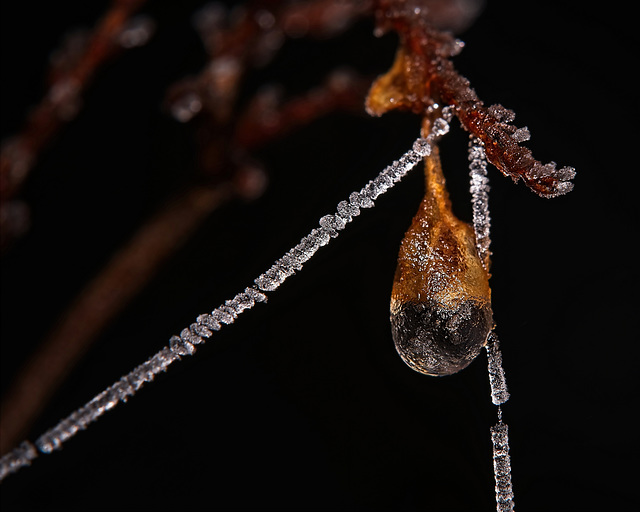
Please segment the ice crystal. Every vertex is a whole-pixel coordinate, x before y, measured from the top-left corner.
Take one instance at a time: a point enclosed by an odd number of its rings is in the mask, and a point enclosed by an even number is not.
[[[28,441],[26,441],[21,443],[18,447],[5,455],[0,460],[0,480],[4,479],[8,475],[17,471],[23,467],[30,465],[32,460],[39,456],[34,445]]]
[[[507,402],[510,396],[507,389],[504,371],[502,365],[502,357],[497,336],[493,330],[489,336],[489,340],[486,346],[488,361],[488,368],[491,391],[492,403],[499,406]]]
[[[490,243],[489,233],[490,229],[489,196],[489,181],[487,175],[487,163],[483,143],[477,138],[472,135],[469,143],[470,179],[471,177],[470,190],[472,197],[472,205],[473,223],[476,239],[476,245],[479,256],[486,270],[488,270],[490,253],[489,249]]]

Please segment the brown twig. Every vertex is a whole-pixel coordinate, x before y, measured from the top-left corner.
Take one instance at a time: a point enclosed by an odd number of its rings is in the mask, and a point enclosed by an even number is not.
[[[542,197],[552,197],[568,193],[573,186],[570,180],[576,175],[572,167],[557,169],[555,163],[544,164],[534,159],[530,150],[520,145],[529,138],[529,130],[512,125],[515,114],[500,105],[485,107],[467,80],[456,71],[450,59],[462,49],[462,44],[454,39],[449,33],[438,30],[430,22],[428,9],[417,7],[418,2],[410,3],[400,0],[378,0],[376,14],[379,31],[394,30],[399,34],[401,42],[394,65],[388,73],[377,80],[368,99],[367,110],[373,115],[380,115],[390,110],[398,108],[426,116],[432,109],[450,105],[464,128],[483,142],[488,160],[504,174],[516,181],[522,179],[527,186]]]
[[[127,27],[131,17],[147,0],[114,0],[111,6],[96,26],[86,45],[81,45],[79,49],[59,53],[50,72],[49,88],[43,99],[30,113],[20,133],[3,142],[0,153],[0,246],[4,251],[14,237],[24,232],[27,228],[28,209],[23,203],[14,199],[40,154],[64,124],[72,120],[80,109],[81,98],[100,67],[125,47],[137,46],[147,41],[151,31],[150,21],[143,26]]]

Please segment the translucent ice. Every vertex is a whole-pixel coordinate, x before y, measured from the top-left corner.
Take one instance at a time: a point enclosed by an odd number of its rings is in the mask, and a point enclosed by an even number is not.
[[[491,435],[493,447],[493,455],[494,475],[496,484],[495,487],[497,510],[499,512],[505,512],[514,510],[514,496],[512,488],[511,475],[511,469],[509,451],[508,426],[500,420],[496,425],[491,428]]]
[[[523,128],[519,128],[512,134],[512,138],[513,138],[515,142],[519,143],[527,141],[530,139],[530,133],[527,127],[521,127]]]
[[[472,136],[469,145],[470,176],[471,180],[470,186],[470,190],[472,198],[472,204],[473,224],[475,233],[477,250],[484,267],[488,271],[490,262],[490,224],[489,201],[489,181],[487,175],[487,162],[483,144],[480,140]]]
[[[415,141],[412,148],[399,159],[390,165],[358,192],[350,193],[348,201],[339,201],[336,213],[323,216],[319,221],[320,227],[313,230],[305,237],[291,250],[273,264],[271,268],[254,280],[258,289],[264,291],[274,291],[290,276],[302,268],[302,264],[312,257],[319,248],[329,243],[331,239],[337,237],[340,231],[360,213],[360,208],[369,208],[374,206],[375,199],[388,190],[397,182],[425,156],[431,154],[433,139],[448,132],[448,123],[442,117],[434,122],[435,131],[426,138]]]
[[[34,445],[27,441],[25,441],[12,451],[0,458],[0,481],[10,474],[11,474],[17,471],[22,467],[30,465],[32,460],[39,456]]]
[[[35,443],[42,453],[48,453],[61,448],[63,443],[120,403],[124,402],[146,383],[153,381],[157,374],[166,370],[170,364],[196,352],[195,346],[201,344],[224,325],[232,324],[242,312],[253,307],[256,303],[268,301],[264,291],[274,290],[311,258],[320,247],[325,245],[356,216],[360,214],[360,208],[372,207],[375,198],[390,188],[421,160],[423,156],[430,153],[434,134],[426,139],[418,139],[410,150],[397,161],[382,171],[379,176],[358,192],[351,193],[348,201],[341,201],[337,207],[337,213],[322,217],[319,222],[320,227],[314,229],[295,246],[273,264],[266,272],[254,280],[255,285],[248,287],[210,313],[198,316],[195,322],[181,331],[179,336],[171,336],[168,345],[83,406],[64,419],[37,439]],[[2,478],[28,464],[38,454],[32,444],[25,442],[0,460],[0,474]],[[439,133],[446,133],[446,121],[439,123]]]
[[[173,102],[171,106],[171,113],[177,121],[185,123],[192,119],[197,114],[202,110],[202,102],[199,96],[194,92],[189,92],[184,95]]]
[[[504,371],[502,364],[502,356],[499,346],[499,342],[496,334],[492,331],[489,336],[489,340],[486,346],[488,361],[488,369],[491,391],[492,403],[496,405],[501,405],[508,401],[510,396],[507,389]]]

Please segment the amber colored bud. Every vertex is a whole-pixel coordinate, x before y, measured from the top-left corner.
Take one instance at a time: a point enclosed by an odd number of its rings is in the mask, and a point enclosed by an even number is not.
[[[472,227],[456,218],[452,212],[439,157],[437,146],[425,160],[426,194],[401,244],[392,292],[390,308],[393,339],[397,350],[405,362],[416,371],[429,375],[440,376],[453,374],[469,365],[486,343],[493,326],[491,303],[491,292],[488,281],[490,276],[477,254],[474,231]]]

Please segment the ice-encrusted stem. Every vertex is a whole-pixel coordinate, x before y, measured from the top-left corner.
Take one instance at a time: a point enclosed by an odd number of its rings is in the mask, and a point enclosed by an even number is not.
[[[509,452],[508,427],[502,420],[502,405],[508,401],[510,396],[507,388],[499,340],[493,329],[488,336],[486,347],[488,362],[488,371],[492,403],[497,406],[498,423],[490,429],[493,448],[493,460],[495,484],[496,504],[496,512],[506,512],[514,510],[514,495],[511,480],[511,468]],[[480,258],[486,270],[490,267],[490,242],[489,183],[487,172],[487,164],[484,145],[480,139],[471,134],[468,154],[471,184],[470,188],[472,199],[473,225],[476,239],[476,247]],[[520,142],[528,137],[528,131],[525,127],[515,134]]]
[[[369,208],[374,206],[374,200],[390,188],[401,179],[425,156],[431,153],[433,139],[448,132],[449,125],[443,118],[439,118],[434,123],[431,133],[424,139],[418,139],[414,144],[412,149],[385,169],[374,179],[358,192],[353,192],[349,197],[349,201],[342,201],[338,204],[336,213],[324,216],[319,221],[320,227],[315,229],[298,244],[274,263],[270,269],[255,280],[256,285],[263,291],[273,291],[288,277],[301,268],[303,263],[309,260],[320,247],[325,245],[333,238],[337,237],[340,231],[356,216],[360,214],[360,208]]]
[[[325,245],[356,216],[360,214],[360,208],[373,208],[375,199],[388,190],[403,177],[431,151],[434,139],[448,132],[449,126],[445,119],[439,118],[434,123],[432,131],[427,137],[416,140],[410,150],[383,170],[378,176],[359,191],[351,194],[348,201],[342,201],[338,204],[336,213],[322,217],[319,222],[320,227],[313,230],[294,247],[278,260],[264,273],[254,280],[254,285],[247,288],[208,314],[200,315],[189,327],[182,330],[179,336],[172,336],[168,345],[39,437],[34,445],[27,440],[0,459],[0,480],[26,466],[39,455],[37,450],[45,454],[61,448],[63,443],[98,419],[106,412],[135,394],[145,383],[153,381],[157,374],[165,371],[171,364],[185,356],[195,354],[196,346],[201,344],[223,325],[233,323],[241,312],[251,308],[258,302],[267,302],[265,291],[273,291],[315,254],[320,247]]]
[[[504,371],[502,364],[502,357],[497,336],[492,330],[486,346],[488,361],[488,369],[492,401],[498,408],[498,423],[490,428],[493,448],[493,460],[495,484],[496,504],[497,512],[514,511],[514,496],[511,479],[511,468],[509,452],[508,425],[502,421],[502,405],[507,402],[510,396],[507,389]]]
[[[509,512],[514,510],[514,495],[511,480],[511,468],[509,452],[508,426],[500,420],[497,424],[491,428],[491,435],[493,447],[493,461],[495,482],[496,506],[497,512]]]

